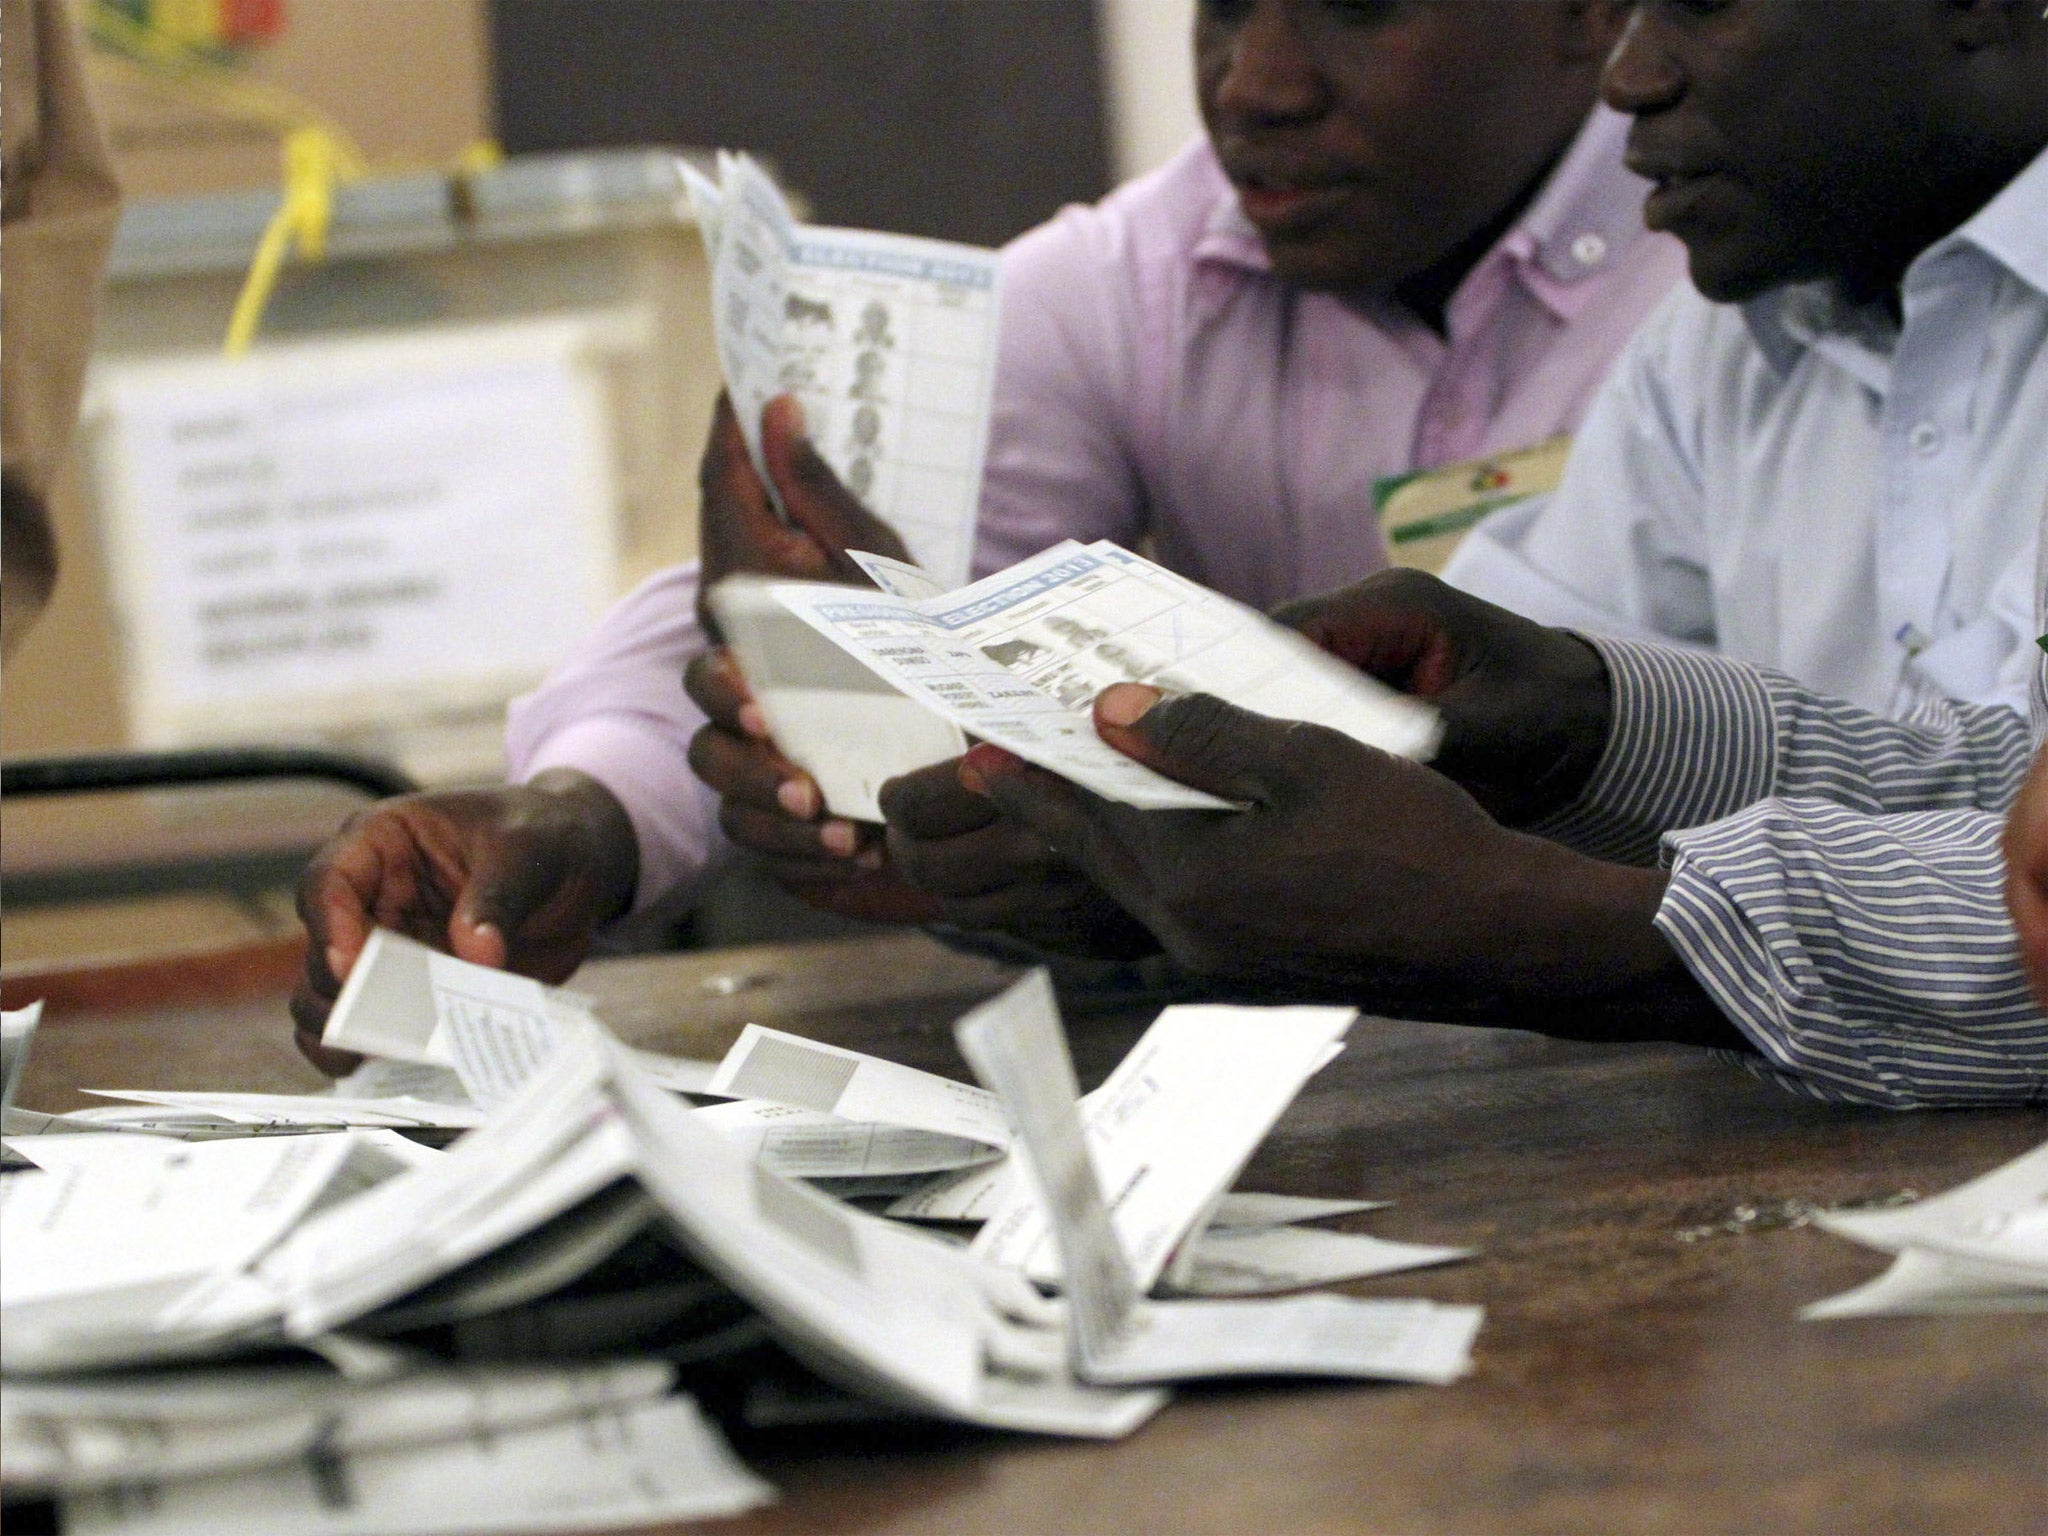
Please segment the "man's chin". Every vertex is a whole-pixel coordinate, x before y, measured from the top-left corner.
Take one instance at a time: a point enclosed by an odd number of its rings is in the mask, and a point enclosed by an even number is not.
[[[1714,248],[1688,245],[1688,268],[1692,283],[1702,296],[1712,302],[1735,304],[1746,302],[1795,278],[1777,269],[1774,264],[1747,258],[1742,254]]]

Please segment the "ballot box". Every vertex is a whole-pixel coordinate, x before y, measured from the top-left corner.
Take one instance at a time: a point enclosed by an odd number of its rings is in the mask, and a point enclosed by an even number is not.
[[[704,254],[671,152],[624,150],[524,157],[458,181],[437,174],[373,180],[340,187],[325,260],[289,264],[248,353],[222,354],[227,321],[277,197],[263,192],[141,203],[126,213],[113,253],[81,431],[88,511],[102,557],[127,741],[140,747],[307,740],[388,755],[428,784],[481,780],[498,773],[505,701],[534,684],[631,582],[695,551],[697,462],[718,383]]]

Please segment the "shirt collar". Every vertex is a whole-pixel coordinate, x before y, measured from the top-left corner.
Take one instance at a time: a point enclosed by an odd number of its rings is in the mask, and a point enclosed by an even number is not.
[[[1882,393],[1878,378],[1889,373],[1889,356],[1897,340],[1897,328],[1879,307],[1848,305],[1835,283],[1825,281],[1784,285],[1742,304],[1743,317],[1765,357],[1780,374],[1789,370],[1805,350],[1823,350]],[[2044,151],[1970,219],[1916,257],[1905,277],[1906,287],[1929,280],[1933,269],[1963,250],[1975,250],[2048,298],[2048,151]]]
[[[1607,270],[1646,234],[1640,211],[1648,184],[1625,169],[1621,157],[1629,120],[1604,106],[1596,107],[1520,220],[1474,268],[1474,275],[1490,263],[1504,260],[1534,294],[1561,318],[1570,319],[1591,295],[1585,281]],[[1270,275],[1271,263],[1255,227],[1244,217],[1235,193],[1211,155],[1216,189],[1192,254],[1195,267],[1245,275]]]

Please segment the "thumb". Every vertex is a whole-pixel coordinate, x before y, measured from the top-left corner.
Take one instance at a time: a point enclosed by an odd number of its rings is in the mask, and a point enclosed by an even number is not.
[[[908,561],[910,554],[895,531],[872,513],[840,479],[809,439],[800,402],[786,394],[769,401],[763,412],[763,457],[790,521],[817,541],[834,558],[853,548]],[[866,577],[850,561],[834,560],[857,580],[865,585]]]
[[[489,839],[475,854],[469,874],[449,919],[449,948],[458,958],[499,969],[511,964],[513,948],[528,921],[554,897],[563,882],[564,872],[525,841],[501,837]]]
[[[1094,717],[1099,736],[1125,755],[1180,782],[1234,801],[1269,804],[1279,800],[1298,778],[1300,733],[1312,728],[1259,715],[1205,694],[1175,695],[1141,684],[1114,684],[1095,700]]]

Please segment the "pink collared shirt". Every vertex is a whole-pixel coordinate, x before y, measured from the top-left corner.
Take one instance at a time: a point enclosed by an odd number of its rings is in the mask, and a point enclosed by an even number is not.
[[[1399,308],[1299,290],[1277,279],[1205,140],[1094,206],[1069,208],[1003,252],[1003,321],[975,559],[976,575],[999,569],[1063,539],[1151,540],[1158,559],[1199,582],[1259,607],[1349,583],[1387,563],[1371,492],[1379,477],[1523,447],[1572,430],[1626,339],[1683,273],[1683,248],[1641,226],[1642,184],[1620,165],[1626,120],[1598,108],[1525,214],[1453,294],[1442,337]],[[641,841],[641,904],[671,892],[700,873],[717,841],[715,799],[688,771],[686,745],[702,720],[679,686],[683,665],[704,643],[694,621],[695,566],[680,567],[642,583],[537,691],[512,705],[507,746],[510,776],[521,781],[551,766],[577,767],[604,782],[624,803]]]

